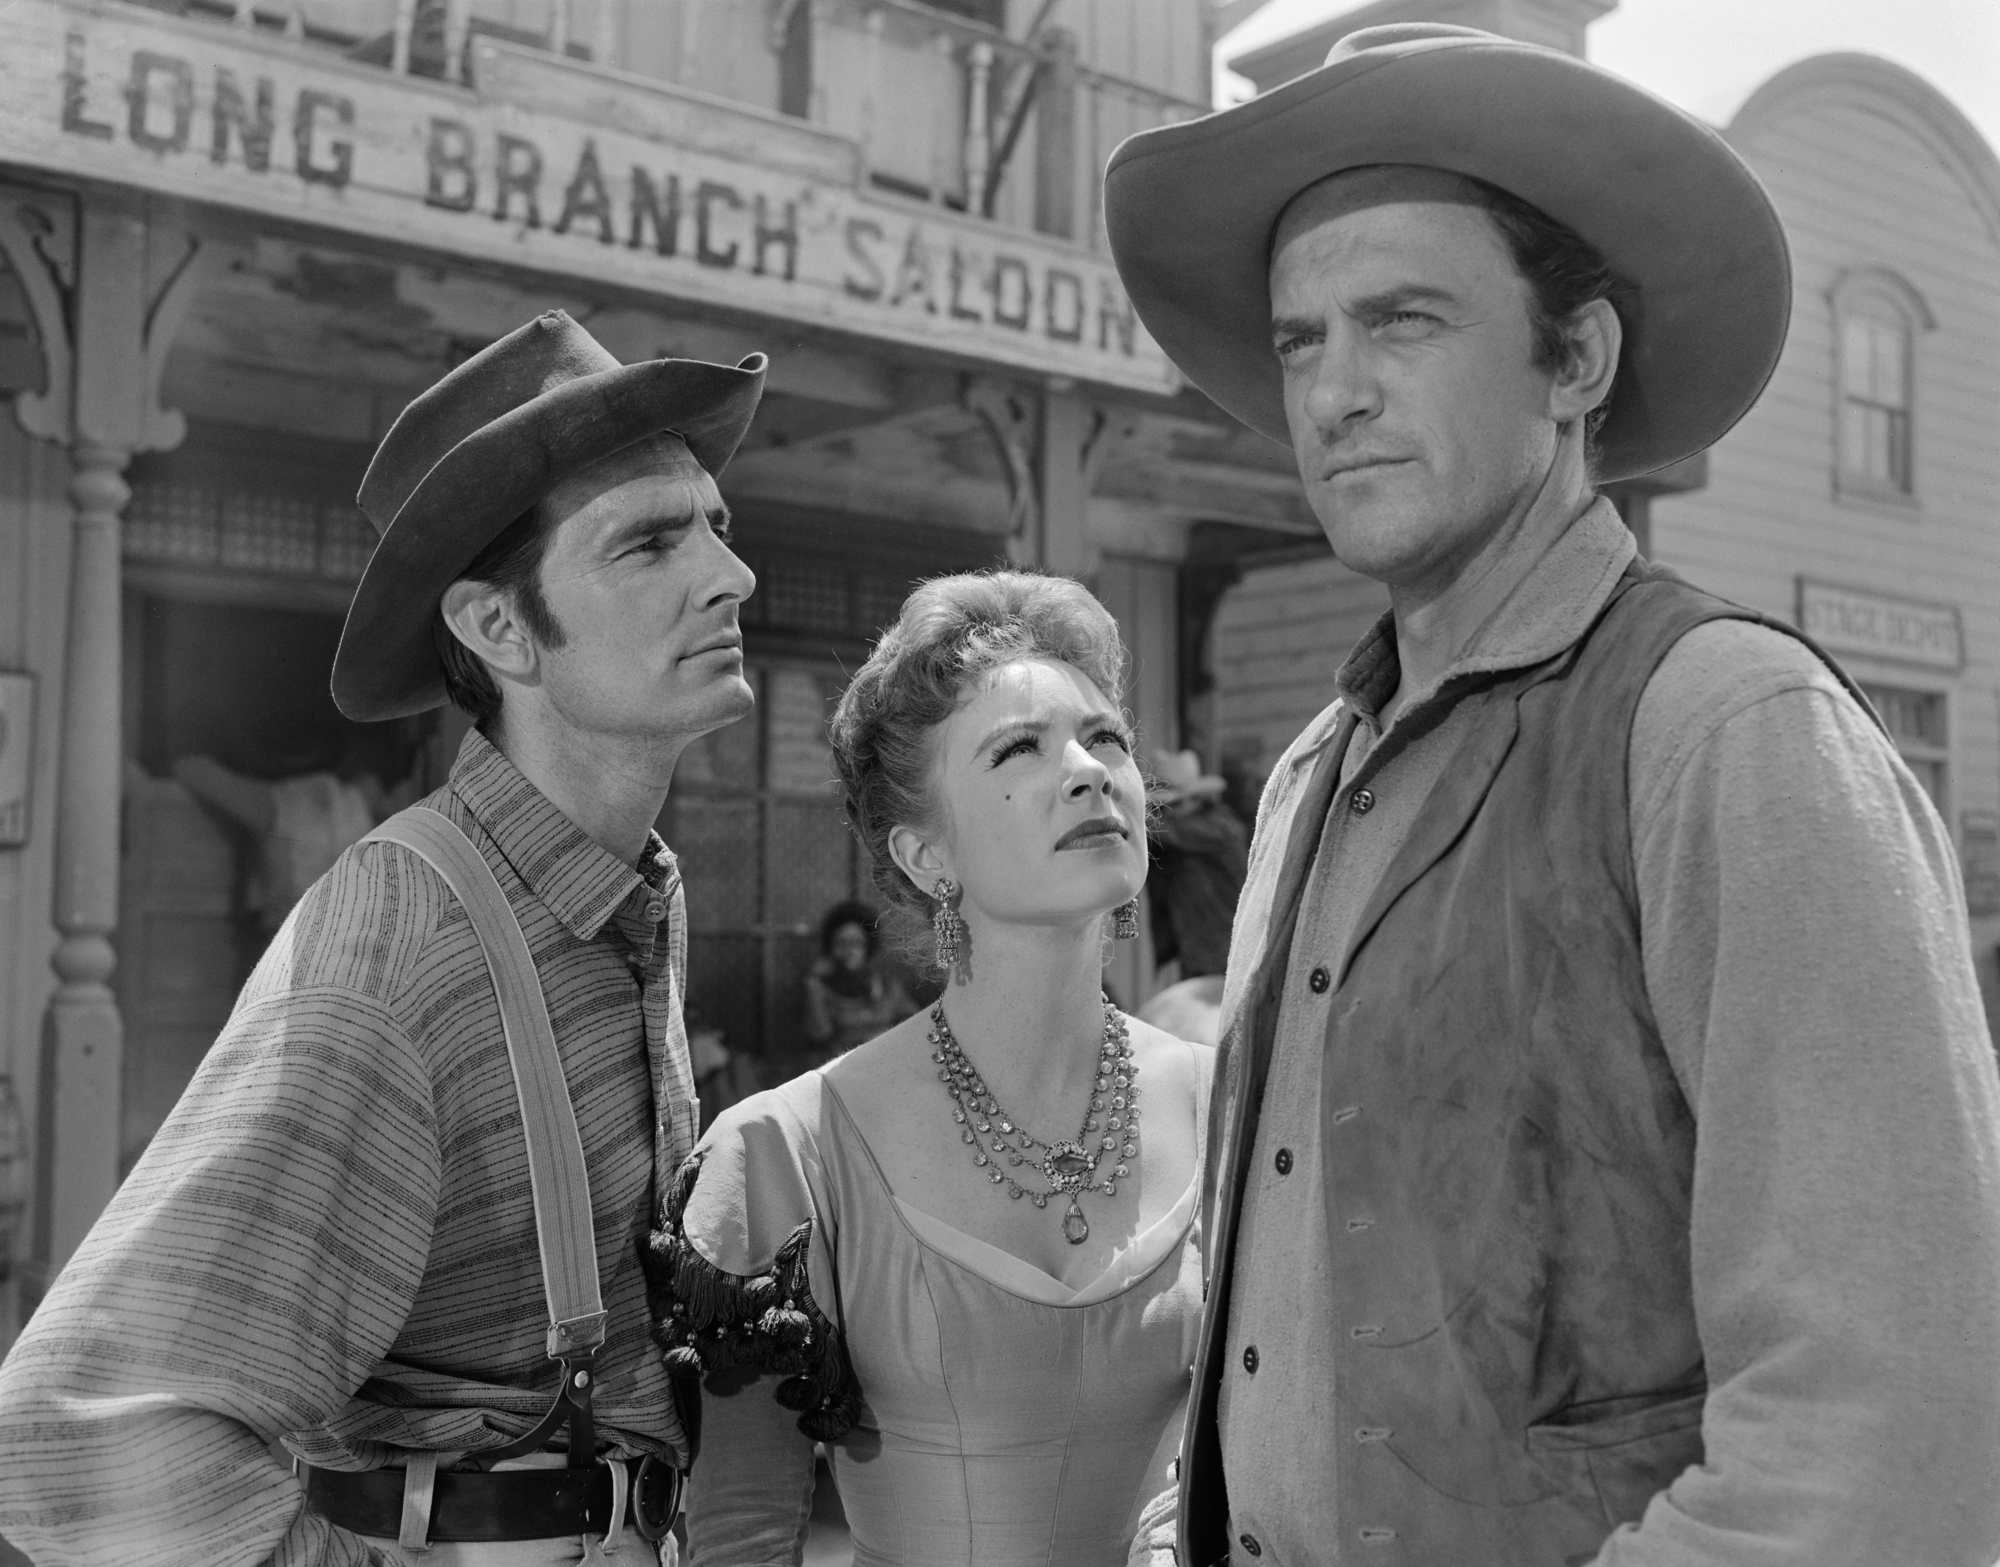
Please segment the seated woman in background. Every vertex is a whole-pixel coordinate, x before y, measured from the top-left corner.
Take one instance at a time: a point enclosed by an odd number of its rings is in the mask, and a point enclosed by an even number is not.
[[[1114,620],[1081,586],[1064,579],[1003,571],[942,578],[918,587],[839,703],[832,735],[850,821],[869,849],[883,896],[929,915],[946,984],[938,1003],[829,1064],[725,1113],[673,1182],[648,1252],[660,1341],[684,1390],[705,1379],[687,1525],[694,1567],[801,1560],[816,1440],[826,1441],[860,1567],[1092,1567],[1123,1562],[1141,1504],[1162,1489],[1177,1446],[1200,1308],[1197,1193],[1212,1053],[1121,1015],[1101,988],[1107,937],[1132,932],[1147,865],[1144,788],[1121,703],[1126,659]]]
[[[853,900],[836,903],[823,918],[820,929],[820,956],[802,981],[804,1034],[809,1048],[807,1066],[820,1066],[909,1017],[917,1008],[900,978],[880,962],[880,942],[874,909]]]

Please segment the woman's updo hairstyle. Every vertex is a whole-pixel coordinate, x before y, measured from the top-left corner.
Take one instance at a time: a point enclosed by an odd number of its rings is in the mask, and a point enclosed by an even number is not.
[[[831,740],[850,825],[870,853],[875,886],[894,907],[927,912],[929,889],[916,889],[896,864],[887,845],[897,825],[936,826],[936,804],[931,795],[931,732],[951,715],[968,685],[982,674],[1024,657],[1047,656],[1081,669],[1114,705],[1122,706],[1127,657],[1114,617],[1081,585],[1066,577],[999,569],[940,577],[922,583],[907,597],[896,624],[884,632],[839,701],[831,726]]]

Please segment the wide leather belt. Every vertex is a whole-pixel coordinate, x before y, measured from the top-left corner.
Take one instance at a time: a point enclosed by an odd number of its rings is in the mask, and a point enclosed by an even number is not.
[[[544,1539],[589,1533],[603,1534],[613,1527],[614,1486],[609,1468],[602,1462],[588,1469],[558,1468],[436,1473],[428,1533],[429,1541],[472,1543]],[[397,1539],[403,1522],[405,1473],[400,1467],[348,1473],[301,1464],[308,1507],[329,1522],[352,1533]],[[651,1457],[630,1461],[632,1522],[644,1539],[659,1540],[670,1530],[679,1509],[682,1474],[670,1460]]]

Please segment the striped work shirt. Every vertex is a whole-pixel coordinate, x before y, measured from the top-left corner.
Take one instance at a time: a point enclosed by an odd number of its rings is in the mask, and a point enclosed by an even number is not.
[[[398,845],[353,846],[299,903],[268,949],[187,1091],[0,1367],[0,1531],[42,1563],[363,1563],[364,1543],[305,1513],[284,1446],[317,1464],[354,1469],[399,1462],[402,1448],[465,1452],[503,1445],[543,1415],[556,1391],[521,1120],[491,981],[464,910],[429,866]],[[532,948],[583,1138],[609,1338],[597,1357],[599,1437],[623,1456],[680,1445],[662,1361],[650,1343],[639,1255],[656,1181],[691,1149],[697,1117],[681,1015],[686,923],[677,865],[656,837],[636,871],[598,847],[475,731],[431,804],[465,830],[495,871]]]

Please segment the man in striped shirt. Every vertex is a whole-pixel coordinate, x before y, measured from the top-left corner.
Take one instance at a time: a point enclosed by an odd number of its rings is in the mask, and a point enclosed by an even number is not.
[[[520,1112],[492,980],[466,915],[437,872],[399,846],[369,841],[350,849],[306,894],[271,944],[187,1092],[0,1367],[0,1530],[40,1563],[332,1564],[402,1562],[396,1528],[358,1533],[307,1502],[295,1461],[337,1472],[403,1468],[413,1454],[440,1453],[439,1516],[455,1459],[504,1447],[538,1424],[557,1390]],[[686,932],[677,864],[652,829],[683,747],[751,710],[736,616],[755,579],[727,546],[727,517],[714,480],[736,447],[762,393],[763,357],[730,367],[669,360],[622,367],[566,316],[551,312],[474,357],[409,406],[376,452],[359,499],[382,537],[355,596],[334,668],[334,698],[351,718],[388,719],[454,700],[476,720],[445,786],[425,801],[464,831],[497,877],[533,955],[581,1136],[608,1334],[591,1367],[599,1451],[614,1462],[687,1452],[661,1360],[649,1341],[638,1248],[658,1185],[691,1147],[697,1120],[681,1014]],[[572,1562],[596,1537],[550,1526],[544,1537],[438,1549],[431,1562]]]

